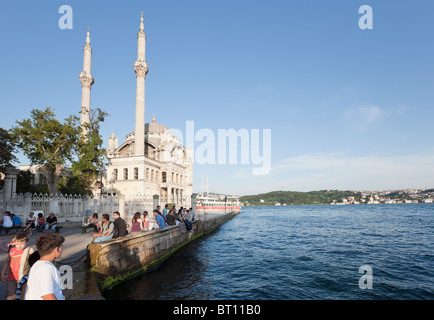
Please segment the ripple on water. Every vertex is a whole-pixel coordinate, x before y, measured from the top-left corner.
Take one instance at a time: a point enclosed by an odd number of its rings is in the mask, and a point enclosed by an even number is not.
[[[416,206],[399,205],[353,206],[319,206],[257,207],[243,208],[242,213],[222,226],[214,232],[184,247],[167,261],[160,269],[116,288],[104,296],[108,299],[221,299],[225,300],[240,299],[382,299],[434,299],[434,272],[433,263],[434,241],[433,236],[434,218],[432,214],[434,206],[421,204]],[[373,269],[373,290],[360,290],[358,283],[360,278],[359,267],[368,264]]]

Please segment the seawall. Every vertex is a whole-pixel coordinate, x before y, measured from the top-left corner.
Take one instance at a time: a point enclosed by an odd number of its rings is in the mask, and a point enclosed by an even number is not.
[[[182,232],[180,226],[169,226],[163,229],[129,234],[125,237],[100,243],[92,243],[88,245],[87,252],[87,267],[93,272],[95,281],[102,292],[115,286],[118,284],[156,269],[168,258],[176,251],[185,245],[198,238],[211,232],[222,224],[233,218],[238,213],[233,212],[211,215],[204,220],[193,221],[193,230]],[[88,292],[81,292],[80,296],[87,296]],[[85,285],[82,288],[88,288],[93,286]]]

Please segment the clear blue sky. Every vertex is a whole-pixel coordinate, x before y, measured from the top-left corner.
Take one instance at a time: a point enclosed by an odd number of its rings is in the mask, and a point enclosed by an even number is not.
[[[78,76],[82,69],[82,56],[87,28],[91,26],[92,73],[95,78],[91,101],[92,107],[99,107],[110,113],[102,132],[105,142],[113,129],[121,142],[134,129],[135,77],[133,66],[137,53],[137,36],[141,9],[144,15],[149,71],[146,80],[146,122],[150,122],[154,112],[158,123],[185,131],[186,121],[194,121],[195,129],[208,128],[217,134],[218,129],[271,129],[271,172],[261,176],[252,175],[253,164],[194,165],[195,191],[200,191],[202,176],[209,176],[210,191],[240,194],[251,194],[276,190],[365,189],[375,190],[434,187],[434,23],[434,2],[430,0],[408,1],[233,0],[97,1],[18,1],[0,2],[0,127],[9,129],[18,120],[30,117],[30,109],[52,107],[60,119],[80,111],[81,87]],[[73,8],[73,30],[59,29],[59,7],[66,4]],[[369,4],[373,10],[373,30],[359,29],[359,8]],[[20,156],[22,165],[28,161]]]

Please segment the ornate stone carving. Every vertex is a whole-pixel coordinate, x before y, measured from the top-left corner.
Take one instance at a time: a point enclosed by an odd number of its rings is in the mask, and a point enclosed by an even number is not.
[[[89,88],[94,84],[94,80],[93,76],[89,74],[84,71],[83,72],[79,74],[79,78],[81,82],[83,87],[89,87]]]
[[[134,69],[136,73],[136,77],[143,76],[141,77],[145,77],[147,75],[148,71],[148,63],[142,60],[139,60],[134,62]]]

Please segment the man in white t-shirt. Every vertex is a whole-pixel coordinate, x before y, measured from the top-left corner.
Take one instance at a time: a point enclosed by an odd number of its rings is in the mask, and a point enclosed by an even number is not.
[[[53,263],[54,259],[59,258],[63,250],[63,243],[65,239],[62,235],[55,233],[41,235],[36,241],[36,247],[41,257],[30,269],[29,278],[26,286],[26,290],[24,298],[26,300],[64,300],[65,298],[62,291],[60,273]]]

